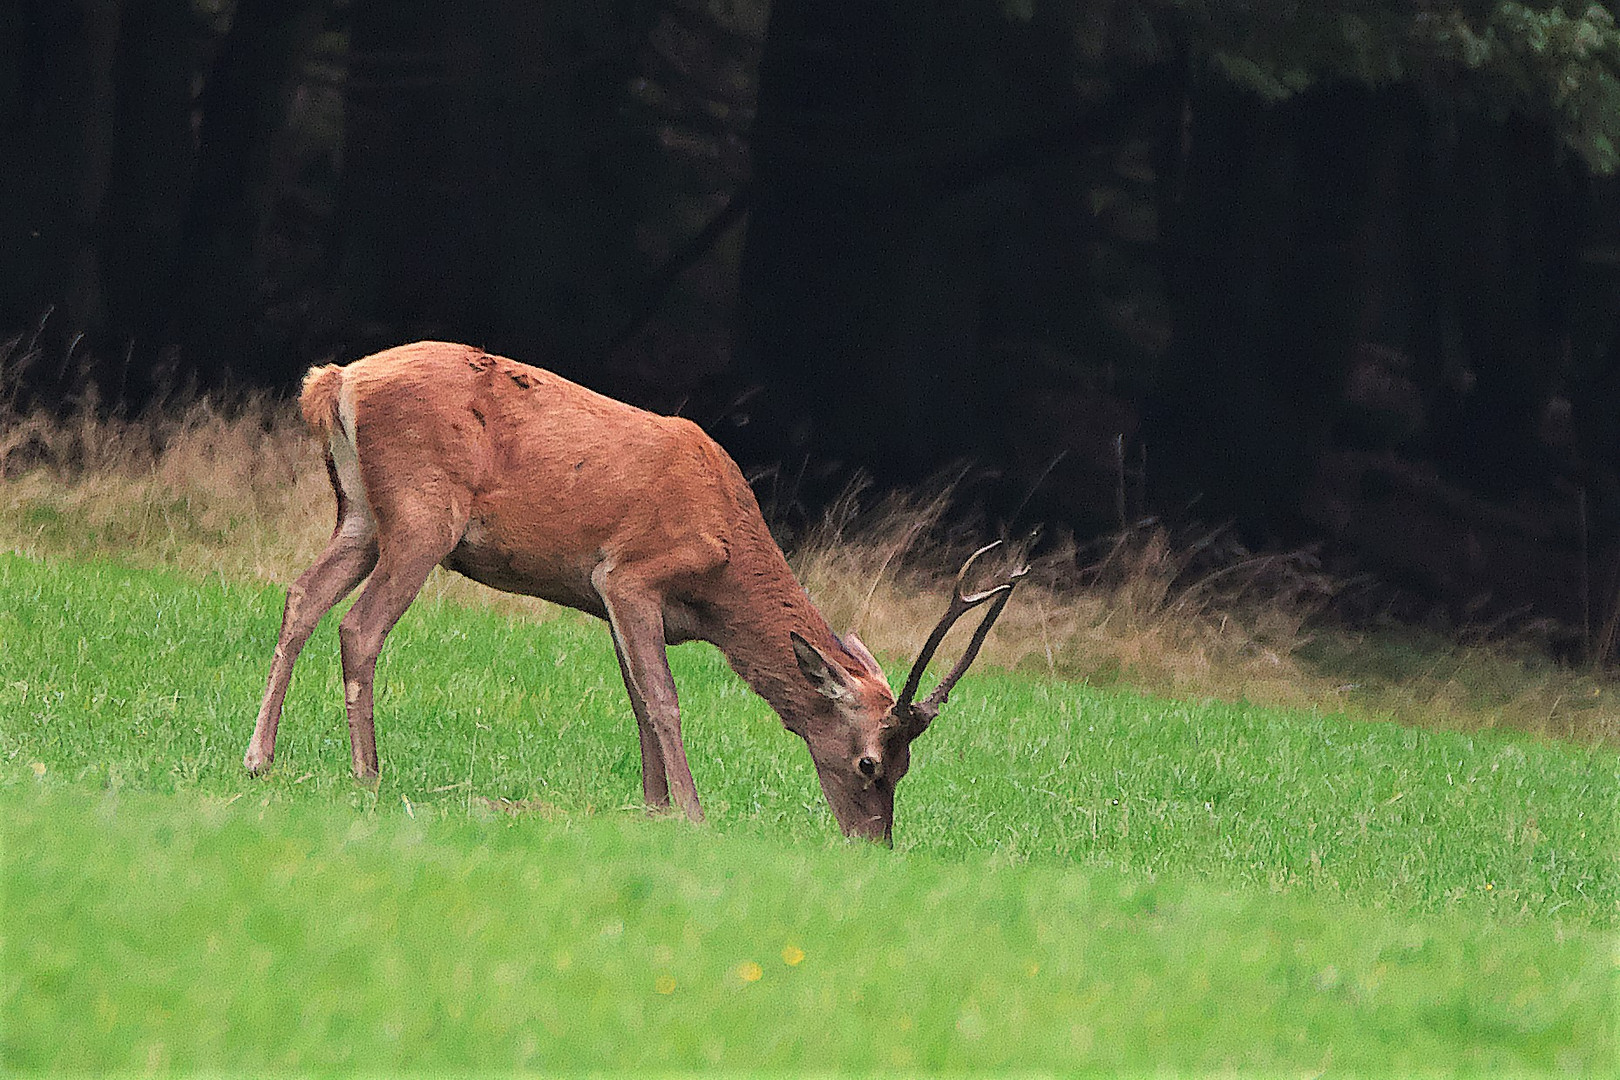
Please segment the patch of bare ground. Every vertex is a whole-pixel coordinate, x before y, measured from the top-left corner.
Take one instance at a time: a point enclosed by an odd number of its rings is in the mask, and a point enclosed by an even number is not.
[[[1338,585],[1305,553],[1254,556],[1219,530],[1181,537],[1149,524],[1092,546],[1046,545],[986,644],[979,664],[1182,697],[1236,699],[1462,729],[1510,728],[1583,741],[1620,741],[1620,687],[1605,672],[1557,665],[1528,638],[1480,643],[1398,627],[1351,631],[1321,618]],[[223,406],[204,400],[124,419],[87,404],[64,418],[0,409],[0,548],[35,557],[106,558],[198,576],[286,584],[313,561],[329,537],[335,509],[322,456],[289,402],[249,394]],[[855,630],[881,655],[900,661],[912,657],[943,608],[953,571],[972,543],[941,528],[947,493],[891,499],[858,512],[853,496],[833,508],[795,547],[793,566],[834,625]],[[424,595],[451,602],[486,606],[528,618],[553,617],[558,611],[539,601],[495,592],[448,572],[436,572]],[[970,633],[971,618],[956,630],[939,655],[947,663]],[[1016,557],[1016,543],[997,556]]]

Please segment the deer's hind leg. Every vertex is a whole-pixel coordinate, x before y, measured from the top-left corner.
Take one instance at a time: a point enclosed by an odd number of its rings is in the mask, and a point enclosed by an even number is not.
[[[244,759],[245,768],[254,775],[263,774],[272,764],[279,719],[297,657],[322,617],[370,573],[378,558],[375,523],[364,505],[345,500],[329,458],[340,503],[338,523],[325,551],[288,589],[281,628],[272,661],[265,693]]]
[[[373,688],[376,663],[386,637],[420,591],[431,571],[455,548],[467,526],[468,514],[453,501],[450,506],[388,516],[379,531],[377,564],[361,593],[338,625],[353,773],[358,779],[373,780],[380,774],[373,722]]]

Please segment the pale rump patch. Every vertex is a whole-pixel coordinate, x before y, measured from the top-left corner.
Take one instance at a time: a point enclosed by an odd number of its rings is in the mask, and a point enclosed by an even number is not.
[[[340,533],[345,536],[368,537],[376,532],[375,518],[366,495],[359,464],[355,432],[356,414],[355,393],[352,381],[346,379],[338,395],[338,426],[331,434],[330,449],[337,478],[348,504],[348,511],[340,525]]]
[[[338,394],[338,418],[340,426],[352,444],[356,427],[356,395],[353,381],[345,377]]]

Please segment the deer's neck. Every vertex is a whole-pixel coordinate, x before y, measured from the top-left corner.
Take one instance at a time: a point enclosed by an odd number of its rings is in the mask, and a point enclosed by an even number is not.
[[[711,621],[709,639],[721,650],[734,670],[757,693],[769,703],[790,729],[797,730],[825,702],[799,671],[789,635],[794,631],[828,655],[837,657],[843,648],[793,573],[768,533],[763,533],[762,542],[733,545],[725,589],[710,604]]]

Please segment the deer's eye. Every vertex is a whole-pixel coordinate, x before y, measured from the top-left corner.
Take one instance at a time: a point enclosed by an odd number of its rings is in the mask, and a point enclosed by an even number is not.
[[[868,778],[872,778],[876,776],[879,764],[877,760],[870,756],[862,756],[857,763],[857,769],[864,776]]]

